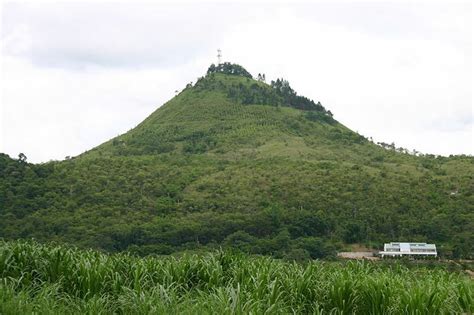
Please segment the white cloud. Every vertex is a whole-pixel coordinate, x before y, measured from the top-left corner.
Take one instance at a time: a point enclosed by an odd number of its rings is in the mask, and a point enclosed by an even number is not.
[[[414,148],[423,152],[448,155],[462,153],[473,154],[471,15],[470,4],[429,4],[415,5],[405,2],[400,4],[390,3],[275,5],[239,5],[227,6],[210,4],[195,6],[185,5],[115,4],[49,4],[40,6],[17,4],[4,7],[2,26],[2,100],[3,118],[0,151],[15,155],[22,151],[34,161],[45,161],[79,153],[133,127],[185,85],[204,73],[208,65],[215,60],[215,49],[222,47],[225,60],[240,63],[253,73],[264,72],[267,78],[286,77],[299,93],[322,102],[346,126],[378,141],[394,142],[399,146]]]
[[[50,67],[79,68],[86,67],[91,64],[97,64],[106,67],[171,67],[186,63],[189,59],[205,54],[207,45],[216,45],[228,26],[228,15],[215,15],[214,11],[232,11],[232,22],[235,23],[246,20],[250,17],[242,7],[225,7],[216,4],[172,5],[135,4],[125,3],[87,3],[73,2],[71,3],[39,4],[11,4],[6,6],[5,23],[6,40],[3,49],[6,54],[31,58],[34,65]]]
[[[12,57],[3,57],[3,72],[9,76],[4,77],[2,106],[4,113],[2,125],[4,137],[3,141],[4,145],[0,151],[16,156],[19,152],[23,152],[33,161],[46,161],[52,159],[61,159],[69,155],[76,155],[134,127],[159,106],[174,96],[174,90],[182,88],[182,80],[188,76],[182,69],[143,69],[129,70],[92,67],[79,72],[55,68],[38,68],[23,59]],[[187,70],[195,66],[187,64],[183,67]]]

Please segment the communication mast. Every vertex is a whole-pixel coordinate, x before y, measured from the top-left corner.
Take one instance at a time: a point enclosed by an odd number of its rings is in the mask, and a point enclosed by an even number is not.
[[[218,48],[217,52],[218,52],[217,56],[218,60],[218,65],[221,64],[222,53],[220,48],[219,50]]]

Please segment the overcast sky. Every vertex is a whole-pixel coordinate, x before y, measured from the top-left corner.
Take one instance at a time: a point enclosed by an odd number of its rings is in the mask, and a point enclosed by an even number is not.
[[[7,3],[2,6],[1,35],[1,72],[0,151],[14,157],[23,151],[31,162],[43,162],[77,155],[134,127],[191,81],[204,74],[210,64],[216,61],[216,50],[221,47],[224,60],[241,64],[253,74],[265,73],[268,80],[284,76],[298,93],[320,102],[334,113],[336,119],[367,137],[426,153],[441,154],[474,154],[473,134],[474,124],[472,97],[472,10],[470,2],[333,2],[291,5],[287,4],[220,4],[177,5],[126,3]]]

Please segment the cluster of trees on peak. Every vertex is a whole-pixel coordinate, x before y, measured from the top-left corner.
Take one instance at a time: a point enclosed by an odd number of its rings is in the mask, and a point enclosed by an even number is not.
[[[333,116],[331,112],[326,110],[321,104],[320,102],[316,103],[314,101],[307,98],[303,96],[299,96],[291,87],[288,81],[283,79],[272,80],[270,86],[275,90],[277,94],[281,96],[283,100],[283,103],[288,105],[288,106],[303,110],[317,111],[327,113],[327,115],[331,117]]]
[[[291,107],[302,110],[316,112],[315,114],[309,115],[309,119],[316,121],[316,120],[331,123],[335,122],[333,115],[330,111],[326,110],[320,102],[316,102],[306,97],[298,95],[291,87],[288,81],[282,78],[274,81],[272,80],[270,84],[265,84],[266,79],[265,74],[258,73],[257,82],[249,80],[248,79],[253,79],[252,75],[240,65],[227,63],[216,65],[212,64],[207,71],[207,76],[198,79],[195,86],[199,89],[218,89],[226,91],[228,97],[239,103],[247,105],[267,105]],[[220,73],[245,77],[247,82],[243,81],[230,83],[224,83],[216,79],[211,75],[215,73]]]
[[[220,73],[232,75],[236,75],[245,77],[249,78],[253,78],[251,74],[243,67],[237,64],[234,64],[227,62],[219,64],[217,66],[213,64],[208,68],[207,74],[216,73]]]
[[[300,96],[290,87],[289,82],[283,79],[278,79],[275,81],[271,81],[270,86],[255,82],[248,84],[240,83],[231,85],[227,87],[227,91],[228,97],[240,103],[247,105],[264,105],[283,106],[295,108],[301,110],[307,111],[313,113],[308,115],[308,119],[315,121],[323,121],[327,123],[334,123],[335,121],[331,112],[325,109],[320,102],[317,103],[303,96]]]

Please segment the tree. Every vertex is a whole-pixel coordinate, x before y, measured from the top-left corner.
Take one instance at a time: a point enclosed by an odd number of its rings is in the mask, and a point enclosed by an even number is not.
[[[20,153],[18,156],[18,161],[21,163],[26,163],[27,158],[25,154],[24,153]]]
[[[241,250],[246,252],[250,252],[253,246],[255,246],[255,241],[256,243],[257,238],[251,235],[244,231],[239,230],[227,236],[224,241],[224,244],[229,247],[237,248]]]

